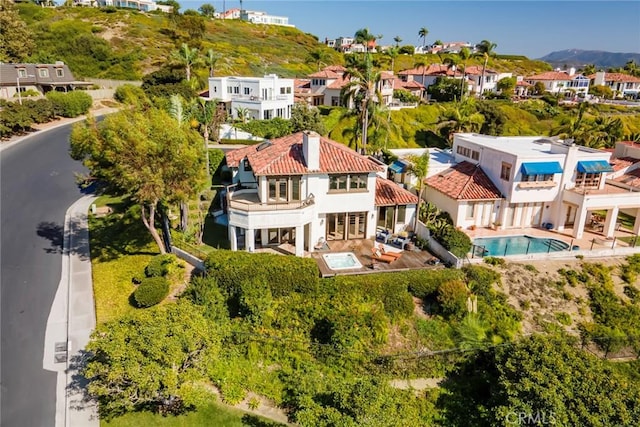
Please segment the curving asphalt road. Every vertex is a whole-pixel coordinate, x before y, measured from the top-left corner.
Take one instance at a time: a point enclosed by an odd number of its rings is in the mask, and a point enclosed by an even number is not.
[[[72,160],[68,154],[68,140],[71,124],[32,136],[0,152],[0,395],[0,426],[5,427],[49,427],[54,425],[56,405],[56,372],[43,370],[45,330],[50,310],[61,276],[63,229],[66,209],[83,194],[75,183],[74,173],[85,171],[81,164]]]

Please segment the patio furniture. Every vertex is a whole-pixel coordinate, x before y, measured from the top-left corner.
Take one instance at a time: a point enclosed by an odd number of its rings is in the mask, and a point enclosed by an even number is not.
[[[389,230],[383,229],[385,230],[379,230],[376,234],[376,241],[383,242],[381,243],[387,244],[388,241],[391,236],[391,234]]]
[[[373,247],[375,248],[372,248],[372,253],[371,258],[374,260],[390,263],[397,260],[398,259],[403,255],[389,252],[384,252],[384,253],[378,248]]]
[[[373,247],[372,250],[373,255],[380,256],[388,256],[392,257],[395,259],[401,258],[402,254],[400,253],[386,251],[384,247],[377,247],[379,248]]]

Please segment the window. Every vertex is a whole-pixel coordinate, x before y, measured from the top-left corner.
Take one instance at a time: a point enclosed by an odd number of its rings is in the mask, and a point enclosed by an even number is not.
[[[329,180],[329,190],[338,191],[346,191],[347,189],[347,180],[348,176],[346,175],[330,175]]]
[[[553,181],[554,174],[535,174],[529,175],[523,174],[522,179],[522,181],[527,182],[540,182]]]
[[[26,69],[18,69],[18,76],[19,78],[23,78],[27,77],[27,74]]]
[[[217,87],[214,86],[213,91],[215,93],[217,93]]]
[[[244,95],[250,95],[250,88],[246,87],[244,88],[243,89]]]
[[[299,176],[294,176],[292,177],[277,177],[268,179],[268,201],[271,203],[278,203],[301,200],[301,186],[300,184],[301,180]]]
[[[398,206],[397,215],[397,223],[405,223],[406,217],[406,206],[404,205],[400,205]]]
[[[42,68],[38,70],[39,72],[39,76],[45,78],[49,77],[49,74],[47,69]]]
[[[576,186],[581,187],[590,187],[595,188],[599,187],[601,174],[597,173],[582,173],[578,172],[576,179]]]
[[[248,160],[249,159],[244,159],[243,162],[243,167],[244,171],[252,171],[251,165],[250,164]]]
[[[511,173],[512,165],[508,163],[504,162],[502,164],[500,178],[509,182]]]
[[[475,205],[470,203],[466,205],[465,218],[468,219],[473,219],[474,217],[474,213]]]
[[[64,70],[61,68],[57,68],[56,71],[56,76],[59,77],[64,77]]]
[[[479,160],[479,152],[471,149],[467,147],[459,146],[458,146],[456,150],[457,154],[459,154],[466,157],[471,158],[474,160]]]
[[[351,175],[350,178],[350,187],[349,185],[350,190],[366,190],[367,186],[367,182],[368,176],[363,174],[364,175]]]
[[[329,180],[329,191],[337,192],[354,191],[361,191],[367,189],[368,175],[366,174],[355,174],[351,175],[330,175]]]
[[[233,92],[234,94],[238,94],[240,93],[240,89],[237,85],[236,87],[233,87]]]
[[[228,88],[227,86],[227,90],[228,94],[232,94],[233,92],[233,88],[229,86]]]

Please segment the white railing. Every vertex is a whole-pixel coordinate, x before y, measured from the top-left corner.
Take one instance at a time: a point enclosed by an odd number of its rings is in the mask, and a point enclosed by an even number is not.
[[[235,192],[227,192],[227,206],[231,209],[239,210],[247,212],[270,211],[281,211],[303,209],[314,204],[314,194],[310,194],[305,200],[296,201],[269,203],[256,202],[249,200],[242,200],[234,199],[234,196],[238,195],[254,193],[257,197],[257,191],[251,190],[239,190]]]

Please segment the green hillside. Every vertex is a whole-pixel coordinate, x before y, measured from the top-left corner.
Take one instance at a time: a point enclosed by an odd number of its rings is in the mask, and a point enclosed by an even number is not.
[[[232,74],[259,75],[272,72],[284,77],[305,75],[314,72],[316,65],[307,62],[308,52],[323,47],[316,37],[294,28],[251,24],[235,20],[220,20],[184,15],[173,16],[165,13],[143,13],[138,11],[109,8],[42,8],[32,4],[18,4],[18,8],[22,19],[26,22],[36,44],[36,50],[30,59],[34,62],[48,62],[60,60],[68,64],[78,77],[91,77],[121,79],[139,79],[145,74],[157,69],[166,63],[171,52],[185,42],[203,52],[212,49],[222,56],[216,67],[217,74],[228,75]],[[343,63],[342,55],[326,47],[331,63]],[[208,74],[203,65],[197,72],[202,78]],[[204,25],[201,33],[198,25]]]

